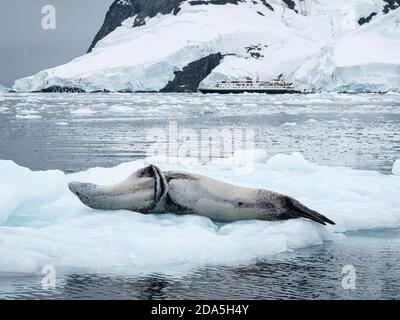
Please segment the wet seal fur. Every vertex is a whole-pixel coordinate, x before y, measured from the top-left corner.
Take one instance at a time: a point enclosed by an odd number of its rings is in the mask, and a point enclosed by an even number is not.
[[[111,186],[101,186],[87,183],[71,182],[68,187],[84,204],[93,209],[110,210],[130,210],[145,214],[158,213],[194,214],[205,216],[215,221],[228,222],[253,219],[271,221],[301,218],[309,219],[324,225],[335,223],[321,214],[307,207],[292,197],[262,189],[241,187],[196,174],[181,172],[162,172],[157,166],[151,165],[133,173],[129,178],[122,182]]]

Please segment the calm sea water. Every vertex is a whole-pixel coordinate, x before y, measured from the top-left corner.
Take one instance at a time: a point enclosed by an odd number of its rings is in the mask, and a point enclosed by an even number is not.
[[[177,121],[178,129],[251,128],[255,133],[255,147],[266,150],[271,155],[296,151],[302,152],[306,159],[323,165],[352,167],[390,173],[394,160],[400,158],[400,95],[315,95],[289,96],[247,95],[207,96],[195,94],[46,94],[7,94],[0,97],[0,159],[9,159],[35,170],[60,169],[66,172],[74,172],[97,166],[113,166],[123,162],[145,157],[150,142],[145,133],[154,128],[167,128],[170,120]],[[345,239],[270,257],[252,264],[233,267],[206,267],[183,274],[172,276],[157,274],[138,276],[111,274],[85,274],[74,272],[65,272],[57,275],[56,290],[44,290],[41,285],[42,275],[0,274],[0,298],[40,299],[63,298],[77,299],[88,298],[106,299],[231,298],[265,299],[328,298],[392,299],[400,297],[400,273],[399,260],[400,230],[395,229],[347,233]],[[347,264],[353,264],[357,272],[356,290],[345,290],[342,286],[342,267]]]

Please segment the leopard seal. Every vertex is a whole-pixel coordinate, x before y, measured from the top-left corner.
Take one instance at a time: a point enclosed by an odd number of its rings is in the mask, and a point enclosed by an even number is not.
[[[130,210],[145,214],[156,213],[192,214],[205,216],[215,221],[224,222],[230,222],[244,220],[260,220],[271,221],[301,218],[309,219],[324,225],[335,223],[323,215],[307,207],[292,197],[268,190],[238,186],[201,175],[183,172],[168,171],[164,172],[154,165],[150,165],[135,172],[123,182],[109,186],[101,186],[89,183],[71,182],[68,187],[84,204],[93,209],[110,210]]]

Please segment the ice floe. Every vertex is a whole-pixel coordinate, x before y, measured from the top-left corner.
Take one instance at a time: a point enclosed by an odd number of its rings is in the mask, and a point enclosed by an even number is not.
[[[341,167],[328,167],[309,162],[299,153],[277,155],[269,158],[264,150],[255,150],[250,158],[247,151],[234,155],[231,165],[215,163],[202,165],[181,159],[172,164],[165,160],[155,159],[139,160],[125,163],[113,168],[93,168],[86,171],[67,175],[60,171],[35,172],[9,161],[0,160],[0,272],[29,273],[37,272],[44,265],[50,264],[59,269],[138,273],[163,272],[212,265],[232,265],[253,262],[273,254],[285,252],[342,238],[344,231],[380,228],[400,227],[400,176],[383,174],[372,171],[364,171]],[[240,185],[264,188],[290,195],[324,214],[336,222],[336,226],[324,226],[302,219],[272,222],[260,221],[246,221],[227,224],[217,224],[205,217],[168,214],[160,215],[146,215],[125,211],[95,211],[84,206],[67,188],[68,181],[78,180],[104,184],[116,183],[150,162],[159,165],[162,170],[180,170],[202,174]],[[398,161],[392,173],[398,174]],[[251,166],[253,170],[240,170]]]

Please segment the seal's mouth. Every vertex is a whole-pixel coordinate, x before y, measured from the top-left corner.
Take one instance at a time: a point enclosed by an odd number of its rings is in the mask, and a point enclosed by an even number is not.
[[[72,182],[68,184],[70,191],[76,195],[82,203],[92,208],[93,208],[93,203],[95,203],[97,198],[96,185],[90,183]]]
[[[68,186],[69,190],[77,196],[79,197],[80,195],[81,187],[81,183],[77,182],[72,182],[68,184]]]
[[[81,202],[87,206],[92,207],[91,203],[92,201],[90,200],[94,197],[93,196],[94,185],[87,183],[76,182],[72,182],[68,184],[68,186],[71,192],[76,195]]]

